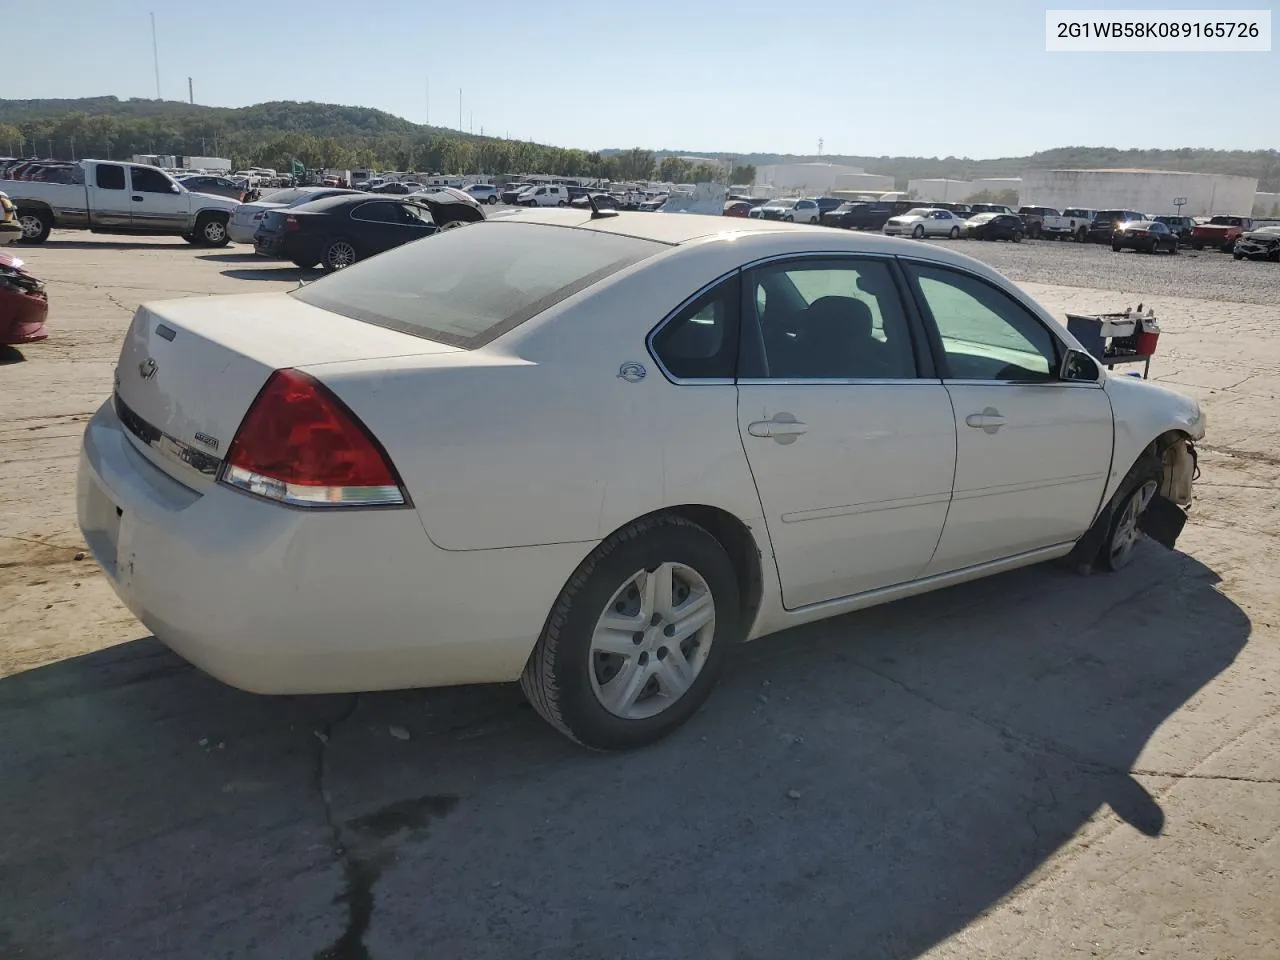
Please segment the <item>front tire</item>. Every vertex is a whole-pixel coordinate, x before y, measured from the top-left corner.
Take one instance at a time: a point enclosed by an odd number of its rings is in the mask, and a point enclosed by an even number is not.
[[[917,224],[913,231],[912,236],[916,239],[922,239],[926,233],[923,225]]]
[[[225,247],[230,241],[227,229],[227,219],[224,215],[212,214],[205,214],[197,221],[196,234],[202,244],[211,247]]]
[[[703,528],[681,517],[661,514],[633,522],[604,541],[581,563],[559,595],[522,675],[521,687],[538,713],[564,735],[588,747],[602,750],[640,747],[666,736],[690,718],[707,699],[721,672],[730,647],[741,640],[740,600],[735,569],[720,543]]]
[[[1112,251],[1117,253],[1121,252],[1122,247],[1120,245],[1113,243],[1111,246]]]
[[[498,195],[492,195],[487,199],[486,203],[490,205],[496,205],[499,201]]]

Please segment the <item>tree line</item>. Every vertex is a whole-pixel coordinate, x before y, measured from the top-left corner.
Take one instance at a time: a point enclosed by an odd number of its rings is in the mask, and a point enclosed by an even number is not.
[[[378,111],[333,105],[281,102],[228,111],[173,103],[167,111],[154,101],[119,101],[102,97],[92,102],[103,112],[12,109],[28,101],[0,101],[0,150],[13,157],[124,159],[135,154],[225,157],[238,169],[256,166],[288,171],[295,160],[309,168],[411,170],[447,175],[534,172],[570,177],[595,177],[621,181],[724,182],[729,167],[693,162],[639,148],[607,154],[496,137],[474,136],[444,129],[417,125]],[[738,182],[752,183],[756,172],[752,166],[739,166],[732,171]]]

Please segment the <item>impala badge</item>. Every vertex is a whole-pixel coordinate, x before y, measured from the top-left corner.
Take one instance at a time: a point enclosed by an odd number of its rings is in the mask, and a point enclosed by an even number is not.
[[[195,432],[194,439],[198,442],[216,451],[219,446],[219,441],[215,438],[202,432]]]
[[[159,366],[153,358],[149,357],[139,364],[139,372],[143,380],[151,380],[156,374]]]
[[[630,383],[636,383],[644,379],[646,375],[646,370],[644,366],[636,362],[626,362],[621,365],[617,376],[622,379]]]

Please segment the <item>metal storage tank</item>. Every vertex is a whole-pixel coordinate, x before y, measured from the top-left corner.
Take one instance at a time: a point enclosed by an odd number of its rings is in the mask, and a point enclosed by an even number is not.
[[[1021,203],[1059,208],[1080,207],[1096,209],[1126,209],[1155,214],[1174,214],[1178,212],[1174,202],[1175,198],[1186,198],[1180,213],[1189,216],[1207,216],[1219,214],[1249,215],[1254,205],[1257,186],[1257,179],[1216,174],[1136,169],[1066,169],[1062,170],[1029,170],[1024,173],[1020,192]]]

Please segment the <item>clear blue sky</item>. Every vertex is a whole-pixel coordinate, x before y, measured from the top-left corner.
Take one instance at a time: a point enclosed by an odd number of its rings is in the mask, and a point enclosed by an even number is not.
[[[270,2],[161,4],[155,0],[0,0],[0,25],[7,52],[0,97],[156,96],[149,12],[156,12],[161,90],[166,99],[184,99],[192,75],[197,103],[235,107],[268,100],[312,100],[376,107],[421,123],[431,124],[458,127],[458,88],[463,90],[463,128],[586,149],[634,146],[695,151],[814,153],[822,137],[825,153],[991,157],[1017,155],[1055,146],[1273,148],[1280,145],[1280,70],[1277,52],[1224,54],[1051,54],[1044,52],[1044,10],[1064,8],[1267,8],[1256,0],[1141,3],[899,0],[739,0],[735,3],[657,0],[604,13],[608,4],[570,0],[548,6],[500,0],[481,5],[397,0],[274,0]]]

